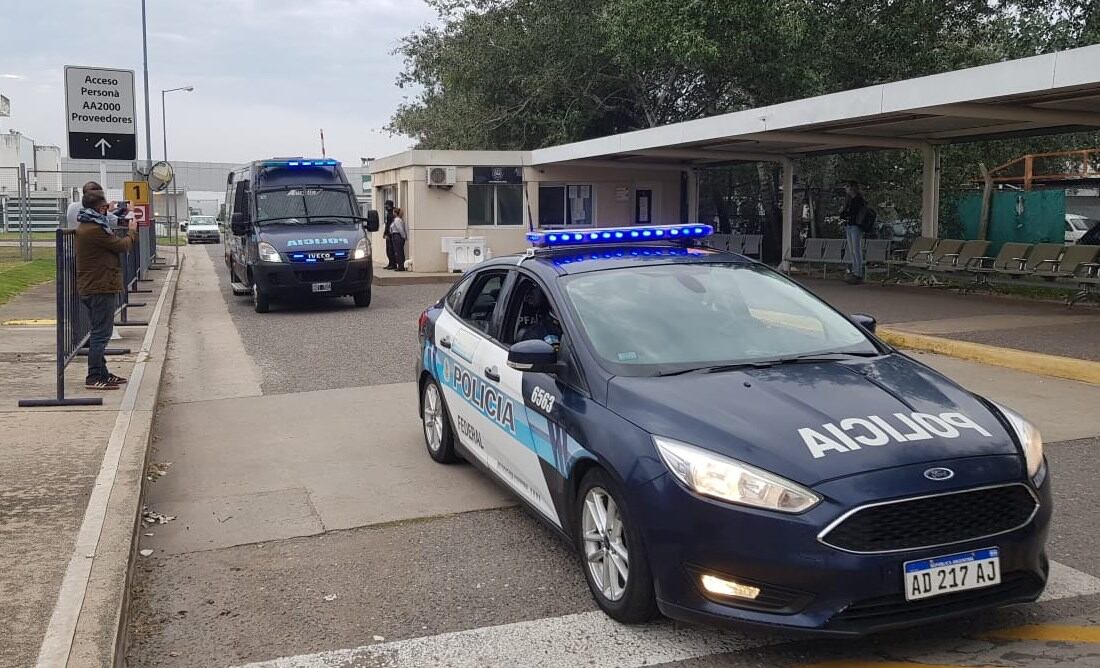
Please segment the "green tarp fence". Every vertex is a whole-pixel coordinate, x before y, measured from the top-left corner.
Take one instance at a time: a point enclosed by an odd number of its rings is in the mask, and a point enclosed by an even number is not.
[[[989,228],[987,237],[991,243],[990,255],[995,255],[1006,242],[1038,243],[1043,242],[1063,243],[1066,207],[1066,197],[1063,189],[1025,192],[997,191],[993,193]],[[966,239],[977,239],[981,206],[981,193],[972,193],[960,197],[957,204],[959,219],[963,226]]]

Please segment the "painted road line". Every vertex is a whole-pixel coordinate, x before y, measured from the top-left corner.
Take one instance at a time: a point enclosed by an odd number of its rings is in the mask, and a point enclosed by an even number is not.
[[[0,325],[5,326],[31,327],[42,326],[56,326],[56,319],[13,319],[0,322]]]
[[[1007,348],[914,333],[879,326],[876,332],[879,337],[895,347],[927,351],[996,366],[1001,366],[1035,374],[1068,379],[1100,385],[1100,362],[1091,361]]]
[[[1100,627],[1045,624],[1002,629],[984,633],[980,637],[984,639],[1047,641],[1053,641],[1069,643],[1077,643],[1100,644]]]
[[[54,668],[67,665],[79,617],[87,590],[90,575],[105,520],[108,503],[115,481],[121,456],[154,337],[159,327],[162,308],[172,288],[176,270],[172,269],[167,276],[143,340],[137,362],[131,372],[114,427],[105,450],[100,469],[91,492],[70,560],[65,572],[54,608],[40,648],[36,664],[37,668]]]
[[[333,668],[347,666],[381,666],[387,668],[456,668],[475,665],[481,668],[511,668],[515,666],[536,665],[546,668],[571,668],[578,665],[597,665],[603,668],[633,668],[773,645],[790,639],[758,633],[741,633],[674,624],[668,621],[637,627],[618,624],[599,611],[595,611],[389,642],[254,663],[240,668]],[[1054,600],[1100,593],[1100,579],[1052,561],[1047,590],[1041,600]]]

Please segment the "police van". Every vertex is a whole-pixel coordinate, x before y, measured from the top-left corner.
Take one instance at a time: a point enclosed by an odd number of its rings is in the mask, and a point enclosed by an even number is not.
[[[363,216],[351,185],[339,161],[331,159],[312,159],[297,157],[253,161],[232,171],[227,178],[226,213],[231,229],[225,243],[225,259],[235,295],[251,295],[255,312],[266,313],[274,299],[314,296],[351,296],[356,306],[365,307],[371,303],[372,264],[369,233],[379,228],[377,211],[369,211]]]
[[[1052,510],[1051,482],[1038,429],[1011,410],[978,396],[876,337],[873,317],[841,314],[801,286],[761,263],[704,245],[710,225],[662,225],[528,233],[532,248],[523,255],[497,257],[475,267],[419,319],[419,405],[427,454],[441,464],[464,458],[499,480],[580,551],[582,571],[598,606],[620,623],[644,622],[660,612],[672,618],[718,625],[747,623],[834,635],[856,635],[939,620],[1040,597],[1050,572],[1045,546]]]

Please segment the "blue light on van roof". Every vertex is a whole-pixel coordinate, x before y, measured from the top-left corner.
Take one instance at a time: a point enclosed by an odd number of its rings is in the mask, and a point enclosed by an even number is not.
[[[555,232],[530,232],[525,236],[531,245],[537,247],[593,245],[619,241],[647,241],[670,238],[685,239],[701,238],[713,234],[713,227],[709,225],[661,225],[659,226],[641,226],[617,228],[606,228],[585,233]]]
[[[291,160],[283,159],[275,159],[261,162],[263,167],[309,167],[326,166],[331,167],[341,165],[340,161],[333,159],[295,159]]]

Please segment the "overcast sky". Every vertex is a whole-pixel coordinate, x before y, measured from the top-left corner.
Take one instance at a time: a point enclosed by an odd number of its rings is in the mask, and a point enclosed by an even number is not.
[[[391,136],[382,129],[403,97],[412,94],[394,85],[402,64],[399,57],[391,54],[402,36],[435,20],[435,13],[419,0],[147,0],[153,158],[161,158],[161,90],[192,84],[195,92],[168,93],[169,157],[174,159],[240,162],[278,155],[319,155],[319,129],[324,129],[328,155],[356,165],[361,157],[379,157],[410,147],[409,138]],[[66,155],[63,74],[65,64],[134,69],[138,118],[143,119],[140,0],[20,0],[5,3],[0,13],[0,93],[11,99],[12,117],[0,119],[0,132],[17,129],[41,144],[56,144]],[[144,146],[144,121],[139,119],[139,148]]]

